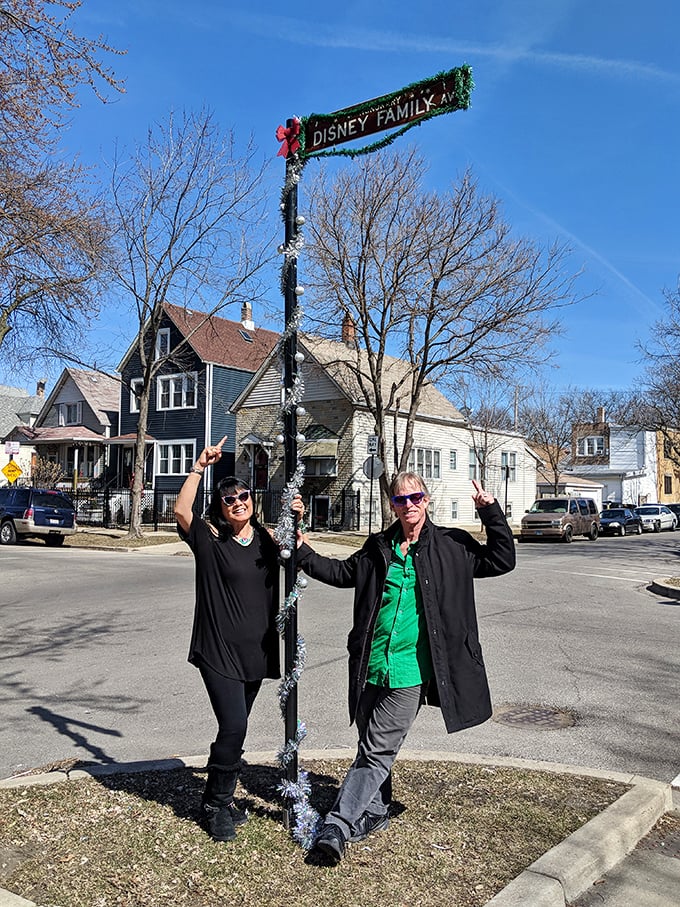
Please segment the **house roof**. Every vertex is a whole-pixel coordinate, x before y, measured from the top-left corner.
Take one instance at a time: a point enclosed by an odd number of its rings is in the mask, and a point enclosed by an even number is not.
[[[204,313],[165,303],[164,310],[202,361],[252,372],[257,371],[281,337],[275,332],[260,328],[246,330],[241,322],[234,322],[215,315],[209,316]]]
[[[0,438],[5,438],[16,426],[27,422],[27,417],[39,414],[45,402],[45,397],[37,395],[31,395],[25,390],[4,385],[0,385]]]
[[[110,417],[111,412],[117,414],[119,410],[120,384],[118,380],[111,376],[97,371],[81,370],[68,367],[63,370],[36,423],[36,427],[40,427],[41,422],[58,399],[60,392],[70,378],[78,388],[84,399],[93,411],[102,426],[110,426],[114,423]],[[101,438],[100,433],[97,438]]]
[[[81,443],[94,442],[101,443],[103,439],[101,434],[84,426],[78,425],[74,426],[58,426],[29,428],[25,425],[18,430],[35,446],[40,444],[73,443]]]
[[[359,383],[358,370],[362,369],[368,385],[371,384],[366,361],[361,362],[361,353],[342,342],[329,340],[311,335],[301,334],[299,341],[350,399],[357,405],[365,405],[365,400]],[[424,382],[418,415],[425,417],[445,419],[464,424],[466,420],[463,414],[430,382]],[[382,379],[382,388],[385,399],[388,399],[394,382],[404,388],[397,394],[404,402],[400,407],[400,411],[405,412],[410,402],[410,385],[409,381],[410,365],[402,360],[389,356],[385,356]]]

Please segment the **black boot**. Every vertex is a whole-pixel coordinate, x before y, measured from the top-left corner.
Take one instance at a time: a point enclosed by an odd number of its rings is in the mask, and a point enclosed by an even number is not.
[[[246,814],[239,810],[232,801],[239,773],[239,763],[232,766],[209,766],[206,786],[202,802],[202,815],[209,834],[216,841],[227,841],[232,840],[236,837],[235,824],[243,824],[247,818]]]

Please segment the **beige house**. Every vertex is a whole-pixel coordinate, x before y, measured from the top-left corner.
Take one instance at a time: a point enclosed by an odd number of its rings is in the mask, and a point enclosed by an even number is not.
[[[379,528],[381,521],[378,481],[368,479],[365,468],[371,442],[375,437],[375,423],[366,403],[357,366],[357,350],[345,343],[300,334],[297,347],[305,358],[300,367],[304,388],[300,403],[305,412],[298,415],[298,430],[305,439],[298,444],[298,454],[306,469],[301,493],[309,500],[313,528]],[[483,478],[486,487],[493,491],[515,523],[534,500],[536,485],[536,459],[520,435],[493,430],[493,446],[481,454],[474,429],[459,410],[432,384],[425,385],[416,419],[409,467],[423,475],[432,494],[430,512],[434,521],[443,525],[478,525],[471,495],[471,478]],[[279,491],[284,486],[283,447],[281,440],[280,408],[282,396],[281,365],[276,350],[269,357],[231,407],[237,418],[236,472],[256,489]],[[406,390],[395,394],[386,418],[386,436],[377,440],[381,460],[388,475],[395,473],[395,447],[400,452],[405,437],[409,397]],[[393,387],[406,386],[407,364],[387,356],[382,380],[385,399],[389,398]]]

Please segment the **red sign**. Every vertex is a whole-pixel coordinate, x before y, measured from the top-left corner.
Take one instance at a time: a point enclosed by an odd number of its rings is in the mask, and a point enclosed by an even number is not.
[[[324,149],[386,130],[403,127],[411,123],[455,110],[467,108],[472,81],[470,67],[461,67],[408,87],[392,94],[329,114],[321,115],[311,115],[304,120],[304,154],[309,155]]]

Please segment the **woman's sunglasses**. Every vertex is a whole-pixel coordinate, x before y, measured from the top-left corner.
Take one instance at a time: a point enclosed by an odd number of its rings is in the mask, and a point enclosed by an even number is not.
[[[415,492],[407,495],[396,495],[391,497],[391,503],[397,507],[402,507],[406,505],[409,500],[414,504],[420,504],[426,495],[424,492]]]
[[[225,505],[230,506],[234,505],[237,501],[244,502],[248,501],[250,494],[250,490],[246,490],[236,495],[227,495],[221,496],[221,500]]]

